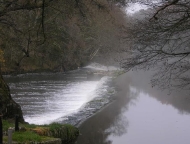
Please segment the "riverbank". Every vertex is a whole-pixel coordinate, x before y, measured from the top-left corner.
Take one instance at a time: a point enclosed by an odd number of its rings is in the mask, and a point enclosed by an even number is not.
[[[103,66],[99,65],[93,66],[92,64],[91,68],[83,68],[72,71],[66,73],[52,74],[27,74],[16,76],[10,76],[6,77],[6,81],[9,83],[13,98],[22,106],[26,122],[40,124],[48,123],[56,120],[62,123],[63,118],[63,123],[67,123],[74,124],[83,119],[87,118],[95,113],[100,109],[105,106],[110,106],[110,101],[114,101],[113,97],[112,97],[115,93],[115,89],[112,83],[111,71],[106,72],[108,67]],[[87,78],[87,72],[92,71],[94,72],[103,70],[102,75],[99,79]],[[116,76],[120,75],[122,71],[118,71],[116,67],[112,67],[109,69],[113,70],[113,75]],[[73,104],[76,104],[76,112],[65,116],[69,110],[73,110],[74,106]],[[67,101],[69,97],[71,102]],[[95,77],[96,73],[91,76]],[[72,104],[69,108],[68,104]]]
[[[13,132],[12,136],[12,140],[14,144],[18,144],[16,143],[23,144],[27,143],[46,144],[63,144],[61,143],[67,144],[71,143],[75,141],[79,134],[79,132],[78,128],[68,124],[62,124],[54,123],[47,125],[38,125],[22,123],[19,124],[19,130],[17,131],[14,130],[14,122],[10,120],[3,120],[3,131],[4,137],[3,135],[3,140],[5,144],[8,142],[8,130]]]

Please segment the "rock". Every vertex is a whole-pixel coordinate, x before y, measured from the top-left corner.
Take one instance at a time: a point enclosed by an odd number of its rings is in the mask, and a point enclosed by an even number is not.
[[[2,112],[3,118],[4,119],[14,119],[16,114],[19,115],[19,120],[20,122],[24,122],[24,120],[22,112],[20,105],[17,104],[12,98],[10,94],[10,90],[9,87],[4,80],[1,74],[0,75],[0,115]]]

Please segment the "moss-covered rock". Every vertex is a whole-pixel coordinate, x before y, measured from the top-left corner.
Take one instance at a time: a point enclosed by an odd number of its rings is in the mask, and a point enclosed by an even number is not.
[[[7,85],[2,76],[0,72],[0,113],[3,114],[3,119],[12,119],[16,116],[14,115],[19,115],[19,120],[20,122],[24,122],[24,120],[22,112],[20,105],[19,105],[11,98],[9,86]]]

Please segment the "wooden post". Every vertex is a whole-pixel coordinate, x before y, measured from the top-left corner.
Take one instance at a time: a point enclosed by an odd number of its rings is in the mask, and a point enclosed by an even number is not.
[[[2,118],[3,115],[0,115],[0,144],[3,144],[3,131]]]
[[[19,131],[19,115],[15,115],[15,131]]]
[[[8,130],[8,144],[12,144],[12,136],[13,130],[14,129],[10,128]]]

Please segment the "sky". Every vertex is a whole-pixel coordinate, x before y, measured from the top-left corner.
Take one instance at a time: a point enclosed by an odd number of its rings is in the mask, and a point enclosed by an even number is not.
[[[138,2],[134,3],[129,3],[125,10],[127,11],[125,12],[129,15],[132,15],[140,11],[141,10],[146,10],[152,6],[149,6]],[[158,0],[152,0],[150,4],[150,5],[153,4],[159,5],[164,2],[161,2],[163,1]]]
[[[126,13],[130,15],[134,15],[133,14],[140,11],[141,10],[145,10],[149,8],[147,5],[143,5],[139,3],[129,3],[127,8],[126,9]]]

